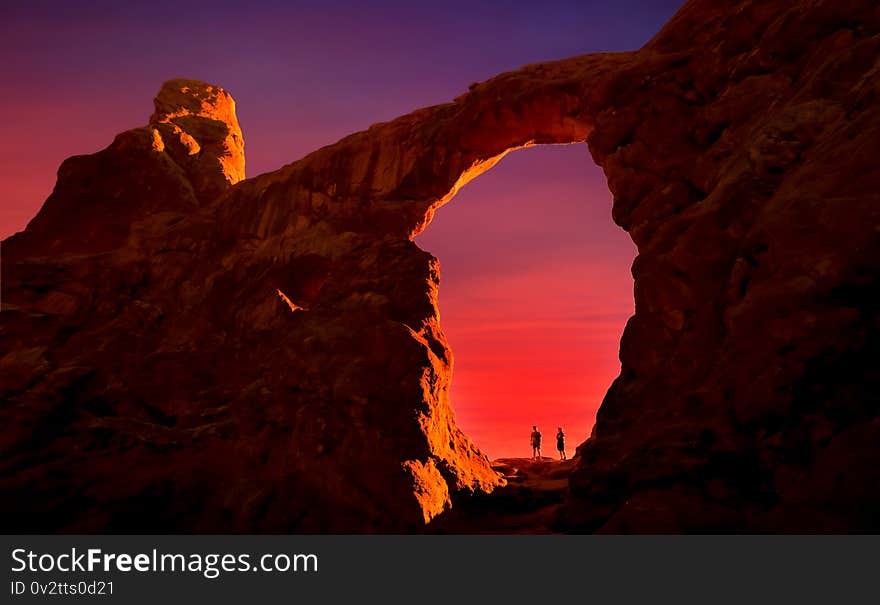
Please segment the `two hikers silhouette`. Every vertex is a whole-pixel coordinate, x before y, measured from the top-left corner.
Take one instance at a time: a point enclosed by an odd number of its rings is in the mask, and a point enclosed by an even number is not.
[[[540,432],[538,431],[537,426],[534,426],[530,437],[530,441],[532,449],[532,459],[541,459],[541,444],[542,436]],[[566,460],[565,445],[564,441],[565,437],[562,427],[559,427],[556,435],[557,447],[557,451],[559,452],[560,460]]]

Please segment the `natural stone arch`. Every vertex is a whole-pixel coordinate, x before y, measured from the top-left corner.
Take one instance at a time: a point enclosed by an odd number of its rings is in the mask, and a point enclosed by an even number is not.
[[[526,67],[481,84],[452,103],[418,111],[345,138],[275,172],[239,182],[234,150],[217,144],[235,133],[227,108],[196,104],[173,123],[207,151],[193,162],[187,138],[161,122],[120,135],[107,150],[62,164],[56,189],[28,230],[4,241],[2,332],[4,457],[0,467],[3,518],[16,521],[15,531],[394,531],[419,529],[462,491],[492,489],[499,480],[480,453],[456,427],[444,391],[451,359],[437,319],[435,260],[410,240],[456,189],[510,149],[530,144],[586,140],[614,195],[613,217],[636,241],[635,312],[620,343],[622,371],[601,406],[593,437],[582,446],[562,529],[613,531],[875,529],[880,508],[876,373],[863,361],[877,358],[876,276],[880,273],[877,234],[878,14],[873,2],[734,3],[693,0],[646,47],[635,53],[593,55]],[[72,207],[89,238],[64,220]]]
[[[272,236],[292,225],[277,219],[297,211],[291,204],[300,194],[318,196],[335,202],[331,217],[356,231],[413,238],[424,227],[434,209],[449,200],[462,185],[489,168],[508,152],[529,145],[584,142],[592,129],[597,110],[593,106],[602,79],[629,62],[631,52],[608,55],[590,56],[527,67],[474,86],[453,102],[419,110],[390,122],[380,123],[315,152],[281,170],[252,179],[240,192],[241,197],[272,187],[285,189],[286,195],[254,206],[248,218],[253,229],[263,236]]]
[[[619,54],[534,66],[479,84],[450,104],[424,109],[348,137],[276,172],[253,178],[232,190],[230,199],[222,198],[215,205],[222,218],[217,223],[252,233],[259,246],[247,256],[249,262],[275,267],[307,257],[328,259],[320,302],[300,292],[296,284],[273,282],[270,290],[259,289],[260,297],[278,289],[297,304],[340,309],[324,319],[323,327],[350,313],[365,312],[384,324],[385,337],[397,340],[395,356],[411,348],[421,357],[408,381],[396,385],[392,400],[406,414],[417,413],[418,423],[410,426],[423,453],[401,461],[414,478],[417,497],[426,522],[450,505],[450,497],[459,491],[490,490],[499,480],[484,458],[455,425],[447,396],[453,357],[440,326],[438,304],[439,264],[410,240],[428,225],[436,209],[450,200],[461,187],[516,149],[533,145],[585,142],[595,121],[584,86],[628,60],[631,55]],[[368,295],[354,307],[350,304],[353,255],[394,255],[387,262],[359,268],[361,279],[369,282]],[[265,306],[253,304],[260,314],[251,323],[287,321],[286,317],[262,316]],[[240,248],[230,249],[229,263],[241,258]],[[362,389],[370,381],[358,377]],[[409,424],[400,419],[398,428]],[[241,240],[241,232],[231,236]]]
[[[240,182],[193,214],[191,203],[182,218],[161,219],[136,190],[127,192],[128,221],[150,235],[148,244],[131,236],[121,249],[119,264],[146,263],[150,281],[165,283],[148,296],[180,298],[180,304],[173,313],[160,303],[165,328],[152,355],[160,360],[166,350],[242,359],[271,376],[263,379],[249,367],[228,372],[215,399],[230,399],[244,410],[278,402],[278,385],[289,384],[310,396],[295,396],[280,415],[305,420],[289,456],[298,475],[328,479],[329,486],[317,487],[319,502],[328,493],[334,499],[302,526],[350,529],[370,522],[370,500],[394,512],[379,515],[381,526],[426,522],[448,507],[457,491],[490,490],[500,481],[485,458],[456,427],[447,392],[453,358],[439,324],[437,304],[438,262],[410,240],[429,223],[435,209],[452,198],[459,188],[513,150],[534,144],[585,142],[594,121],[583,82],[623,63],[629,55],[613,55],[539,65],[480,84],[454,102],[422,110],[348,137],[280,170]],[[157,180],[156,158],[166,161],[175,179],[225,184],[230,159],[244,164],[232,99],[218,88],[184,80],[168,81],[159,94],[150,127],[119,137],[127,144],[112,146],[101,154],[126,160],[145,156],[123,177],[137,182],[139,168]],[[18,245],[50,235],[64,241],[64,222],[44,220],[79,202],[79,176],[63,176],[53,197]],[[365,456],[371,468],[365,489],[388,492],[351,497],[346,482],[358,475],[357,454]],[[184,262],[170,271],[152,256],[155,248],[187,251]],[[363,422],[381,434],[379,444],[364,443],[365,434],[347,435],[351,426]],[[238,149],[201,143],[209,132],[214,140],[233,137]],[[195,165],[183,144],[189,140],[206,151]],[[338,514],[349,500],[358,511],[354,520]],[[285,334],[286,345],[256,344],[279,334]],[[378,408],[376,420],[363,421],[363,406]],[[211,345],[191,335],[218,334]],[[373,331],[366,346],[359,346],[366,326]],[[337,441],[350,441],[349,450],[336,453]],[[243,483],[256,492],[265,489],[246,478]],[[217,132],[216,122],[229,122],[228,130]],[[317,464],[311,460],[310,451],[322,454]],[[148,380],[142,373],[130,382]],[[268,449],[285,451],[273,442]]]

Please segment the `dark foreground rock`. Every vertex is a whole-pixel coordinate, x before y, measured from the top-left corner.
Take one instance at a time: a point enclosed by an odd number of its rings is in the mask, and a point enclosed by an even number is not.
[[[442,534],[536,534],[557,533],[566,529],[560,525],[560,513],[568,490],[570,475],[576,464],[575,460],[562,461],[545,457],[539,460],[524,458],[504,458],[493,461],[492,468],[504,476],[505,484],[490,493],[476,493],[469,497],[460,499],[452,509],[440,515],[428,525],[427,532]]]

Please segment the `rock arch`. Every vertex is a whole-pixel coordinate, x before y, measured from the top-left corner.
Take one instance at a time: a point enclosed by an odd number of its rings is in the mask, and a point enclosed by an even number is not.
[[[457,189],[510,150],[529,144],[587,141],[614,194],[613,219],[631,234],[640,251],[634,267],[636,311],[621,340],[622,372],[604,400],[593,437],[582,447],[561,529],[633,531],[877,528],[878,470],[877,374],[865,360],[877,358],[877,171],[879,9],[871,1],[770,3],[693,0],[643,50],[531,65],[480,84],[451,103],[426,108],[343,139],[277,171],[238,182],[240,141],[230,97],[198,82],[168,84],[149,126],[121,134],[105,151],[65,161],[54,192],[29,227],[3,244],[2,383],[2,517],[18,531],[400,531],[421,527],[462,492],[493,489],[499,480],[477,448],[457,429],[446,396],[451,355],[437,318],[438,264],[410,241]]]

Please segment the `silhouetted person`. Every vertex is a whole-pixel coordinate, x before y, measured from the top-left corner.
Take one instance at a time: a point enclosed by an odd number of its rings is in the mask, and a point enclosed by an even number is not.
[[[532,456],[533,459],[541,459],[541,433],[538,431],[536,426],[533,426],[533,430],[531,434],[531,438]]]
[[[565,442],[564,444],[565,437],[564,433],[561,427],[559,427],[556,435],[557,449],[559,453],[560,460],[566,460],[565,447]]]

